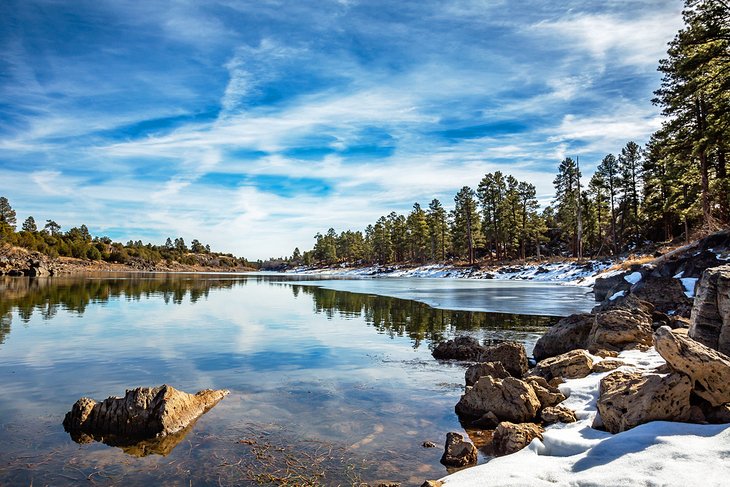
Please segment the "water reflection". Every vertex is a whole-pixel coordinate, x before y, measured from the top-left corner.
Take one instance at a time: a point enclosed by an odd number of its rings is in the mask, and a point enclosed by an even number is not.
[[[287,278],[278,276],[229,276],[165,274],[131,274],[118,277],[85,276],[61,278],[0,278],[0,344],[4,343],[10,332],[14,311],[23,323],[28,323],[36,313],[44,320],[52,320],[61,309],[82,315],[91,304],[103,304],[113,299],[137,300],[159,298],[166,304],[196,303],[201,299],[207,299],[211,290],[231,288],[244,285],[249,281],[282,283],[290,285],[294,298],[304,294],[312,297],[315,312],[330,318],[361,318],[380,333],[393,337],[409,337],[416,349],[426,340],[431,347],[456,332],[467,332],[479,330],[496,330],[514,332],[516,336],[500,334],[500,338],[492,338],[496,342],[506,338],[525,340],[525,334],[540,333],[558,320],[553,317],[500,313],[486,313],[437,309],[416,301],[359,293],[340,291],[314,286],[290,284]],[[486,341],[491,341],[487,334]]]
[[[295,297],[302,293],[312,296],[316,313],[324,313],[330,320],[337,316],[342,318],[361,317],[380,333],[395,337],[407,337],[411,339],[414,348],[418,348],[425,339],[431,348],[454,333],[481,330],[498,330],[519,333],[538,333],[556,322],[557,318],[552,317],[499,313],[484,313],[435,309],[425,304],[414,301],[396,298],[338,291],[312,286],[302,286],[294,284],[291,289]],[[493,342],[505,340],[505,335],[501,334],[501,338],[492,338]]]

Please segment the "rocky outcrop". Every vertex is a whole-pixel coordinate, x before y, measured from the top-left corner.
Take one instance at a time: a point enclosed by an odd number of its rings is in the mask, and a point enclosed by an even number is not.
[[[532,374],[542,377],[549,381],[556,377],[561,377],[567,379],[572,379],[585,377],[592,372],[593,361],[589,354],[584,350],[574,350],[563,354],[543,360],[533,369]]]
[[[631,293],[641,300],[652,303],[656,309],[663,313],[672,312],[680,316],[689,316],[692,305],[692,300],[686,296],[684,286],[679,280],[672,277],[658,277],[648,276],[631,287]]]
[[[505,342],[497,345],[486,347],[480,354],[478,358],[479,362],[500,362],[511,375],[518,378],[523,376],[529,368],[525,348],[523,344],[515,342]]]
[[[515,424],[510,422],[501,422],[495,430],[493,437],[493,448],[495,455],[500,456],[514,453],[522,449],[531,443],[536,438],[542,439],[542,435],[543,429],[536,424],[530,423]]]
[[[505,369],[501,362],[481,362],[468,367],[465,373],[465,381],[467,386],[472,386],[477,382],[480,377],[486,376],[490,376],[497,379],[503,379],[510,376],[510,375]]]
[[[544,408],[556,405],[565,400],[566,396],[560,392],[558,388],[551,385],[542,377],[537,376],[528,376],[523,380],[526,382],[532,387],[541,405],[541,408]]]
[[[719,406],[730,401],[730,357],[716,351],[694,340],[679,333],[674,333],[669,327],[661,327],[655,334],[655,346],[660,355],[666,360],[667,364],[672,370],[686,375],[691,379],[693,392],[698,396],[707,401],[713,406]]]
[[[622,432],[641,424],[656,420],[677,421],[689,420],[691,383],[688,377],[682,374],[674,373],[666,375],[653,374],[643,375],[636,373],[618,371],[610,374],[600,381],[600,395],[597,403],[598,415],[593,427],[601,427],[612,433]]]
[[[451,467],[465,467],[475,465],[478,459],[477,450],[473,444],[465,441],[463,435],[453,432],[449,432],[446,437],[445,450],[440,461],[443,465]]]
[[[571,423],[577,420],[575,412],[567,407],[561,405],[545,407],[541,412],[540,416],[544,423],[547,425],[559,422],[564,423]]]
[[[705,270],[699,282],[691,316],[689,336],[695,340],[726,355],[730,355],[730,264]]]
[[[127,390],[123,398],[111,397],[99,403],[86,397],[78,400],[64,418],[63,425],[66,431],[72,433],[84,433],[95,436],[111,435],[132,438],[145,438],[162,437],[176,433],[184,429],[221,400],[229,392],[225,390],[203,390],[194,395],[179,391],[168,385],[164,385],[154,388],[141,387],[133,390]]]
[[[480,418],[489,412],[493,412],[501,421],[510,421],[518,423],[528,422],[534,419],[541,405],[532,387],[524,381],[511,377],[499,380],[489,376],[485,376],[480,378],[473,387],[468,387],[455,407],[457,415],[473,418]]]
[[[485,351],[486,347],[482,346],[475,338],[467,336],[460,336],[450,340],[439,343],[432,352],[433,358],[444,360],[477,360],[480,355]]]
[[[639,346],[649,347],[652,343],[653,306],[649,303],[641,301],[632,294],[598,306],[594,309],[595,321],[588,338],[588,349],[622,350]]]
[[[535,359],[539,361],[549,357],[556,356],[575,349],[586,348],[587,340],[594,323],[594,315],[587,313],[580,313],[571,315],[562,319],[556,324],[550,327],[544,335],[538,339],[535,345],[533,353]]]

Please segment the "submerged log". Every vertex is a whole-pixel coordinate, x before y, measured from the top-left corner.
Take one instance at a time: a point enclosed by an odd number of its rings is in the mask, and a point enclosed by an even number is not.
[[[97,402],[89,398],[80,398],[64,418],[63,425],[68,433],[85,433],[92,436],[111,435],[122,438],[134,438],[139,439],[164,437],[180,432],[215,405],[230,392],[226,390],[204,390],[192,395],[178,390],[167,384],[154,388],[142,387],[131,390],[127,390],[123,398],[110,397],[101,402]]]

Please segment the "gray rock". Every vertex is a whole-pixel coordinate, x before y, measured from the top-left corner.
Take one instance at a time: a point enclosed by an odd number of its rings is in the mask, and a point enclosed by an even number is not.
[[[726,355],[730,355],[730,264],[705,270],[699,282],[690,321],[689,336],[699,342]]]
[[[461,336],[449,341],[439,343],[433,351],[432,354],[434,358],[439,359],[447,360],[451,359],[456,360],[477,360],[480,355],[484,352],[486,348],[480,344],[475,338],[467,336]]]

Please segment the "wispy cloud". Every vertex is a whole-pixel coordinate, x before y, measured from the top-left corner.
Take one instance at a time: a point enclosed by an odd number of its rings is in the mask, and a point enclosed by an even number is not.
[[[552,173],[562,157],[579,154],[588,163],[618,149],[628,140],[645,141],[660,119],[648,100],[658,81],[656,63],[680,24],[681,0],[630,2],[614,0],[593,4],[572,0],[558,6],[547,0],[532,0],[521,3],[472,0],[444,3],[326,1],[313,4],[283,1],[221,0],[214,2],[117,2],[95,5],[75,1],[13,0],[0,6],[0,116],[0,181],[20,217],[53,218],[66,228],[83,223],[122,240],[143,238],[161,242],[169,235],[200,239],[217,248],[253,258],[288,254],[295,246],[310,247],[314,233],[329,228],[361,228],[391,210],[407,212],[415,200],[425,203],[438,196],[448,207],[455,192],[464,184],[475,186],[485,172],[500,170],[535,183],[543,201],[550,199]]]

